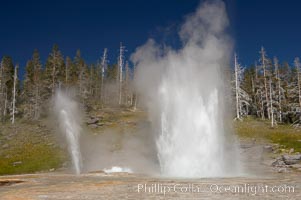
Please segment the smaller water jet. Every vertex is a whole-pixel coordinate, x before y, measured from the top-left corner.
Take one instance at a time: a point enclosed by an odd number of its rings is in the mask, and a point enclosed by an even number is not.
[[[59,126],[61,133],[65,135],[67,142],[68,146],[68,150],[70,154],[72,161],[73,166],[76,173],[76,174],[80,174],[82,166],[82,162],[79,141],[80,135],[81,129],[82,131],[81,125],[80,114],[78,105],[75,101],[62,91],[57,89],[54,101],[54,106],[55,114],[57,118],[59,121]]]

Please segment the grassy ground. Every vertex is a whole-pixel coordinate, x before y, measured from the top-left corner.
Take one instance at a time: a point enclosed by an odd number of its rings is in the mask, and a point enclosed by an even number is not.
[[[113,131],[120,132],[122,133],[124,129],[128,130],[135,127],[138,121],[145,120],[147,119],[146,113],[141,111],[134,111],[127,109],[122,109],[118,108],[114,109],[110,108],[106,108],[101,111],[93,111],[89,113],[89,115],[100,119],[98,123],[103,124],[97,128],[89,128],[89,132],[94,133],[100,133],[105,130],[109,129]]]
[[[12,174],[29,173],[49,170],[53,168],[56,169],[62,166],[62,163],[68,160],[67,152],[61,149],[57,143],[55,134],[46,127],[42,122],[34,122],[18,121],[13,127],[10,123],[2,124],[0,126],[0,175],[7,174]],[[281,148],[288,149],[294,148],[295,152],[301,152],[301,129],[296,129],[289,125],[279,125],[275,128],[270,128],[270,122],[262,120],[250,118],[246,118],[242,121],[235,121],[234,124],[235,129],[239,137],[244,138],[253,138],[260,142],[260,140],[282,145]],[[129,129],[134,128],[137,121],[146,119],[145,112],[134,112],[127,110],[119,110],[105,109],[102,111],[91,112],[90,115],[99,118],[102,125],[95,129],[89,128],[88,131],[98,133],[103,129],[107,129],[118,130],[120,133],[125,128]]]
[[[286,124],[277,125],[275,128],[271,128],[270,123],[269,121],[265,120],[256,119],[250,118],[246,118],[242,121],[236,121],[234,122],[234,126],[239,137],[246,138],[253,138],[257,140],[263,140],[278,144],[283,146],[284,149],[289,149],[294,148],[295,152],[301,152],[301,130],[300,128],[298,129]]]
[[[17,121],[13,127],[9,122],[4,124],[0,123],[0,175],[30,173],[60,168],[64,162],[68,161],[69,156],[66,150],[63,150],[58,144],[58,139],[56,134],[45,125],[46,121],[35,122],[27,121]],[[107,129],[117,132],[123,133],[124,128],[128,130],[135,128],[136,121],[138,121],[145,118],[145,113],[141,112],[133,112],[127,109],[111,109],[96,110],[92,111],[87,115],[99,118],[99,123],[103,124],[97,128],[84,127],[84,131],[88,131],[88,133],[97,134]]]
[[[32,173],[32,172],[43,171],[51,169],[60,167],[66,158],[66,156],[56,143],[54,136],[47,128],[39,123],[27,122],[17,122],[14,127],[9,123],[3,124],[1,125],[0,134],[0,175],[9,174]]]

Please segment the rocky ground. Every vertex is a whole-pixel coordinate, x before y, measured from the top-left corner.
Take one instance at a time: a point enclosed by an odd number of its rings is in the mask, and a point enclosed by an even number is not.
[[[289,152],[287,152],[277,153],[281,150],[279,150],[279,145],[277,144],[275,145],[267,145],[263,146],[264,152],[268,154],[266,157],[272,159],[267,161],[263,164],[265,164],[272,167],[274,171],[278,172],[279,173],[297,171],[297,172],[301,172],[301,156],[300,152],[294,153],[294,149],[290,149]]]

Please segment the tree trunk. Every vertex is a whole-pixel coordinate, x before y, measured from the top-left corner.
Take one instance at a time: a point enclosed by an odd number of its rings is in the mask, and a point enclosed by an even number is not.
[[[271,78],[269,82],[270,92],[270,107],[271,121],[271,125],[272,129],[274,126],[274,122],[273,109],[273,105],[272,90],[272,83]]]
[[[17,70],[18,66],[16,66],[14,72],[14,76],[13,91],[13,98],[12,105],[13,103],[12,107],[13,105],[12,112],[12,124],[14,124],[15,120],[15,111],[16,95],[16,90],[17,74]]]
[[[236,100],[236,119],[240,119],[240,109],[239,94],[239,83],[238,72],[239,68],[238,70],[237,57],[235,53],[235,84]]]

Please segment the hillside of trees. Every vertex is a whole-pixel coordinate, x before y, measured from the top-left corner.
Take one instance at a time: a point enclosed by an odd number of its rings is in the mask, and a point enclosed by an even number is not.
[[[236,54],[234,59],[233,80],[233,90],[235,102],[236,119],[240,119],[248,114],[260,118],[270,120],[272,128],[273,127],[280,123],[291,123],[297,126],[301,123],[300,119],[301,109],[301,67],[300,60],[297,56],[291,64],[286,62],[280,63],[276,56],[272,59],[268,57],[264,47],[262,47],[259,53],[259,62],[252,66],[247,67],[243,67],[239,64]]]
[[[49,103],[57,88],[63,89],[77,98],[85,108],[93,105],[101,108],[105,105],[123,106],[132,107],[134,110],[136,106],[136,100],[135,95],[132,90],[132,82],[134,75],[134,71],[125,60],[124,55],[125,47],[121,44],[118,58],[116,64],[109,65],[107,61],[107,49],[103,49],[103,54],[96,64],[88,65],[81,56],[80,50],[78,49],[74,58],[64,57],[58,46],[54,45],[46,61],[45,65],[42,65],[38,50],[34,50],[32,57],[27,63],[25,67],[24,78],[17,77],[19,66],[13,64],[12,58],[8,56],[4,56],[1,61],[0,70],[0,119],[2,123],[11,120],[13,124],[16,118],[20,118],[30,120],[37,120],[45,116],[49,108]]]
[[[109,64],[107,60],[107,49],[103,49],[103,54],[95,64],[88,65],[82,57],[79,49],[73,59],[68,56],[64,57],[58,46],[54,45],[44,65],[42,65],[38,50],[34,50],[32,58],[26,63],[24,77],[18,77],[19,66],[14,64],[12,58],[8,56],[4,56],[1,61],[0,70],[0,118],[1,122],[5,122],[10,121],[14,124],[16,118],[20,118],[30,120],[38,120],[43,117],[48,113],[49,103],[57,88],[63,89],[77,97],[80,102],[87,108],[92,107],[96,107],[100,109],[106,106],[111,106],[126,107],[136,109],[137,103],[137,95],[133,88],[133,82],[135,71],[135,66],[130,66],[124,55],[125,47],[120,43],[119,55],[115,64]],[[264,48],[262,47],[258,55],[258,62],[252,66],[244,67],[240,64],[236,55],[234,57],[234,65],[232,69],[232,77],[233,91],[232,96],[235,119],[241,120],[246,116],[251,115],[258,118],[270,120],[272,128],[280,123],[291,123],[297,126],[300,122],[301,112],[301,66],[299,58],[295,58],[291,65],[286,62],[280,63],[276,57],[272,59],[268,57]]]

